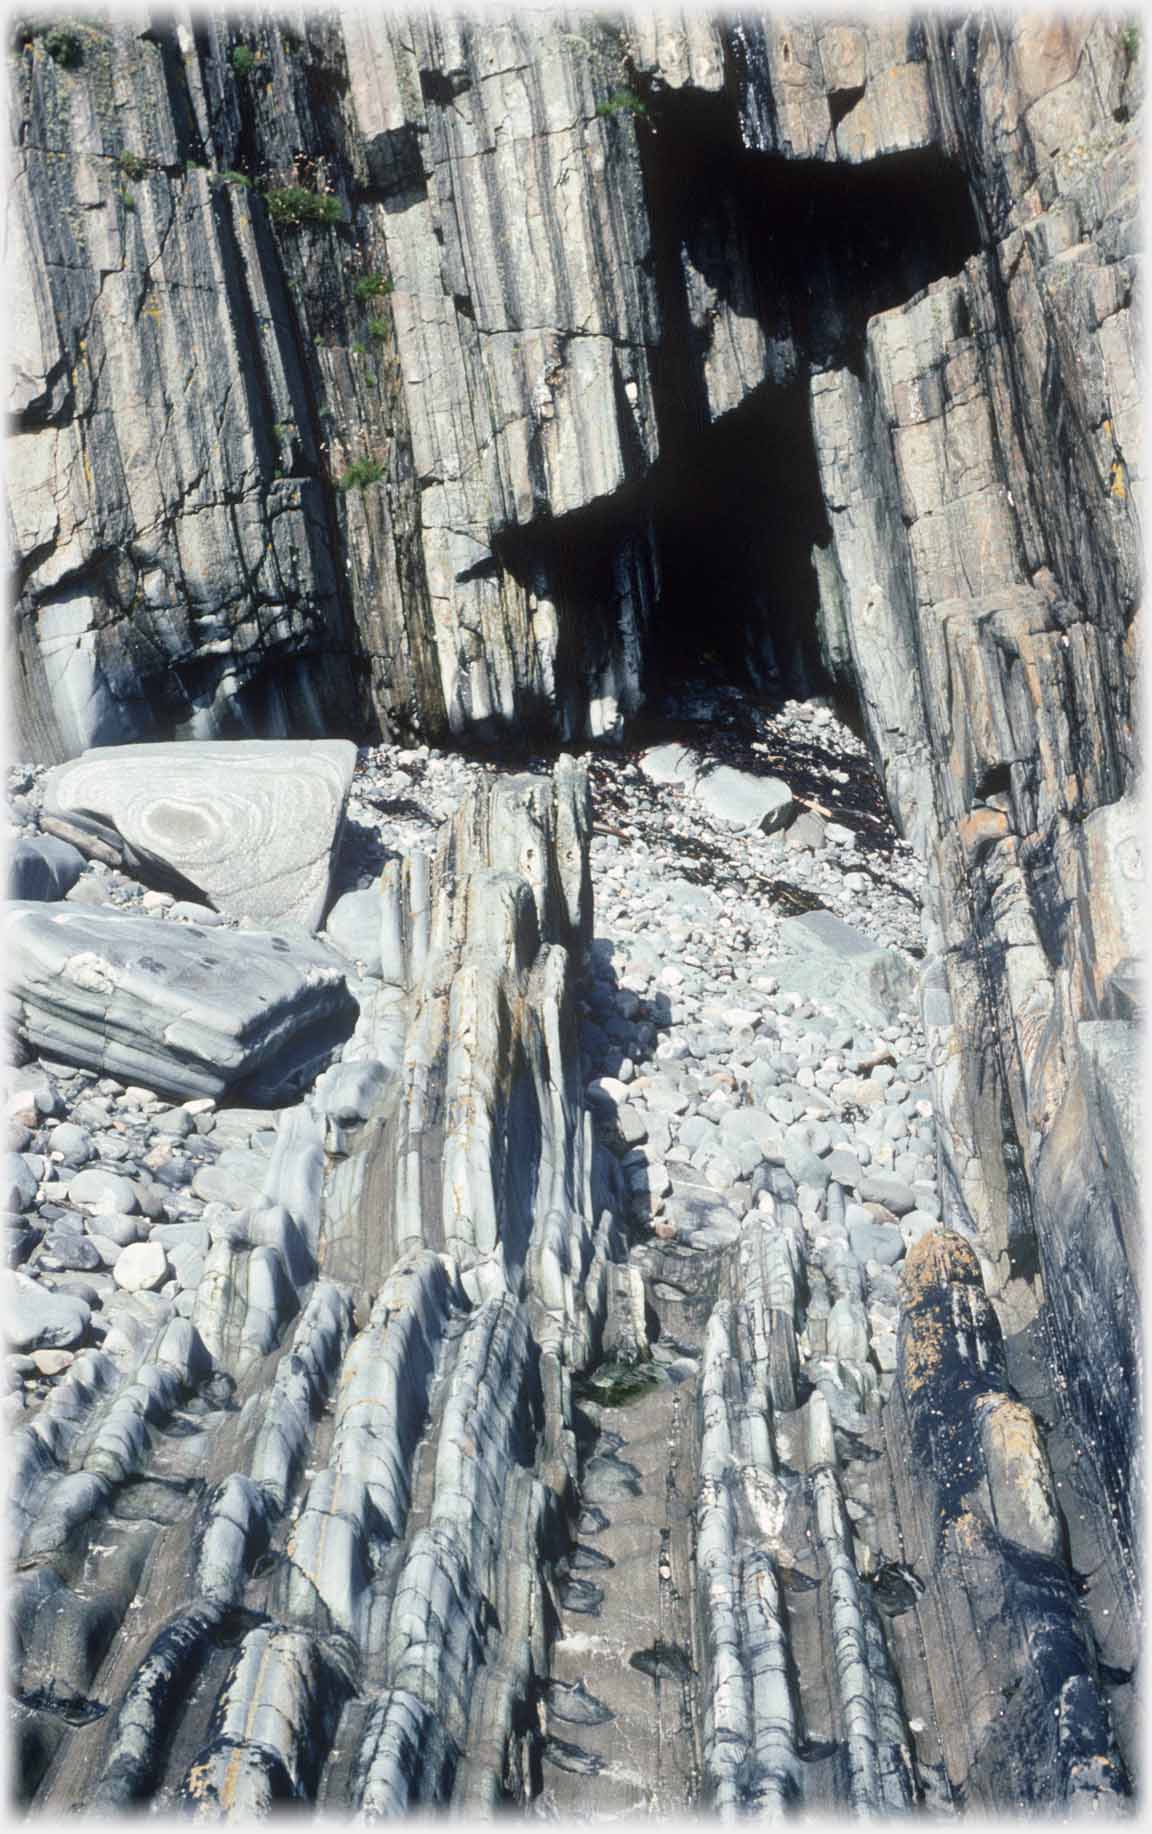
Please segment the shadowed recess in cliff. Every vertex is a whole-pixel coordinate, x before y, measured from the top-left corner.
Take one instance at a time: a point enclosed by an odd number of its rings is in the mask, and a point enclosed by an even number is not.
[[[936,151],[887,156],[860,166],[788,160],[749,151],[742,143],[731,98],[682,91],[651,96],[651,124],[638,129],[665,332],[653,373],[662,452],[652,480],[653,520],[663,580],[645,655],[645,686],[665,686],[702,663],[757,688],[806,693],[830,688],[815,635],[819,594],[812,552],[829,540],[808,407],[808,375],[813,369],[861,367],[867,321],[945,275],[958,273],[980,242],[967,180]],[[718,399],[709,359],[720,326],[747,364],[739,380],[744,396],[733,405],[731,382]]]
[[[577,733],[582,722],[581,697],[616,644],[631,650],[644,695],[660,694],[701,673],[761,691],[807,694],[832,690],[818,641],[819,585],[813,555],[830,541],[809,413],[809,375],[824,368],[862,369],[867,321],[962,267],[981,244],[976,216],[963,172],[934,150],[889,155],[860,166],[791,160],[746,149],[732,99],[689,91],[650,93],[636,127],[651,227],[653,275],[662,315],[662,338],[651,359],[661,455],[645,480],[570,516],[501,534],[494,545],[503,566],[553,604],[557,617],[556,691],[566,732]],[[646,575],[638,590],[621,589],[622,558],[643,549]]]
[[[868,319],[903,303],[934,281],[958,273],[982,243],[968,178],[938,147],[887,154],[856,164],[820,159],[792,159],[750,150],[741,141],[736,107],[730,99],[687,90],[651,96],[651,127],[641,124],[638,135],[657,264],[663,271],[662,304],[679,316],[671,292],[682,285],[681,254],[703,271],[722,302],[744,316],[755,314],[771,339],[792,341],[796,355],[817,369],[856,364]],[[676,412],[673,402],[660,403],[663,419]],[[716,234],[719,223],[728,225],[727,246]]]
[[[817,584],[811,561],[811,549],[828,538],[804,386],[773,387],[769,384],[704,432],[691,450],[669,452],[659,468],[653,516],[661,562],[662,589],[646,652],[645,685],[656,690],[702,670],[764,690],[779,686],[798,693],[824,692],[829,686],[816,641]]]

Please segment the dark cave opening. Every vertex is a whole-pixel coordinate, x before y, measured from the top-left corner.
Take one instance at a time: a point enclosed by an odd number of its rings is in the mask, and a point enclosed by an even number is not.
[[[675,316],[684,286],[680,248],[727,303],[757,316],[768,333],[791,340],[799,357],[813,370],[858,365],[868,319],[905,302],[938,278],[957,274],[983,241],[970,185],[961,167],[935,147],[883,154],[857,164],[837,159],[794,159],[749,149],[740,139],[738,111],[731,97],[684,90],[651,92],[636,131],[653,238],[653,258],[664,309]],[[742,260],[730,260],[737,244]]]
[[[818,636],[819,593],[812,551],[830,540],[810,419],[809,384],[813,372],[843,367],[862,373],[868,320],[907,301],[933,281],[957,273],[980,246],[980,229],[964,172],[933,150],[887,155],[857,166],[834,161],[796,161],[747,149],[730,95],[652,91],[637,132],[651,227],[653,269],[664,318],[664,335],[653,366],[661,454],[650,481],[651,516],[662,581],[643,656],[645,692],[656,697],[686,677],[703,674],[764,693],[832,693]],[[706,363],[715,320],[724,314],[756,322],[764,338],[768,378],[726,412],[714,417],[707,398]],[[851,111],[845,94],[837,119]]]
[[[652,516],[662,585],[645,647],[645,691],[657,697],[683,680],[702,676],[769,692],[823,693],[831,687],[821,663],[817,633],[818,593],[810,551],[829,536],[810,427],[806,384],[800,379],[784,387],[765,384],[734,410],[703,430],[689,448],[668,452],[657,469]]]
[[[633,452],[633,483],[571,515],[501,532],[492,545],[500,563],[528,588],[548,593],[561,613],[557,687],[562,721],[573,736],[583,724],[580,693],[620,637],[624,599],[646,605],[638,630],[642,691],[650,713],[688,681],[735,686],[767,699],[826,693],[859,731],[859,713],[828,675],[820,652],[818,580],[812,554],[831,540],[811,425],[809,391],[812,373],[841,367],[862,373],[868,320],[961,268],[981,244],[978,225],[964,173],[932,151],[885,156],[859,166],[784,158],[747,150],[739,140],[737,112],[728,97],[681,92],[649,97],[650,113],[636,123],[652,238],[650,261],[663,319],[663,335],[651,358],[660,455],[649,473]],[[717,318],[727,313],[758,325],[767,355],[743,399],[719,413],[707,398],[707,360]],[[632,422],[624,405],[618,419],[624,444]],[[551,723],[552,708],[539,708],[541,723]]]

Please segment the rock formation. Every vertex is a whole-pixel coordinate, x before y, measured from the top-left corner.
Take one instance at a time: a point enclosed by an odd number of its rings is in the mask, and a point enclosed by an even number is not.
[[[166,876],[210,900],[214,907],[268,926],[296,922],[308,930],[317,929],[328,902],[330,860],[338,844],[356,752],[348,741],[246,741],[221,746],[203,742],[98,748],[55,770],[44,788],[48,814],[87,814],[111,826],[126,846],[138,874]]]
[[[1136,1089],[1143,887],[1136,723],[1140,527],[1138,165],[1144,53],[1138,26],[1102,16],[783,20],[767,15],[184,13],[15,22],[11,42],[16,751],[9,1019],[18,1044],[6,1180],[17,1431],[17,1772],[22,1796],[50,1810],[174,1803],[237,1817],[292,1800],[370,1818],[423,1805],[858,1810],[1108,1807],[1130,1790],[1136,1613],[1139,1375]],[[434,814],[401,791],[417,742],[488,747]],[[372,800],[351,744],[378,746],[401,775]],[[686,712],[700,670],[721,682],[705,729]],[[573,761],[587,742],[619,746],[615,767]]]

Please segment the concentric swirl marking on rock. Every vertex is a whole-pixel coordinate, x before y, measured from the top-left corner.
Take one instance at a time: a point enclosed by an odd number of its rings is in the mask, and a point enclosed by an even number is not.
[[[113,825],[137,854],[165,865],[201,890],[219,909],[269,925],[292,922],[316,929],[327,900],[331,857],[340,834],[356,753],[350,741],[235,741],[132,745],[92,749],[53,772],[46,791],[48,806],[61,813],[86,811]]]

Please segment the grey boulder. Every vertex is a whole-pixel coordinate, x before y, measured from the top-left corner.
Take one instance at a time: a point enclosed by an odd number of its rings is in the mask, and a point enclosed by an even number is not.
[[[678,784],[690,786],[697,781],[704,767],[702,758],[693,750],[675,741],[650,748],[640,756],[638,761],[641,772],[652,782],[663,785]]]
[[[779,943],[799,958],[799,962],[772,962],[770,970],[781,978],[781,985],[825,999],[836,999],[859,1017],[875,1024],[888,1024],[917,1003],[917,967],[914,961],[899,950],[881,947],[866,936],[825,909],[785,919],[778,928]]]
[[[783,781],[771,776],[759,776],[727,766],[719,766],[700,778],[694,789],[695,798],[715,820],[745,830],[770,832],[787,824],[793,814],[794,804],[791,792]]]
[[[71,1294],[53,1292],[27,1277],[18,1273],[8,1276],[4,1291],[4,1318],[5,1332],[11,1348],[18,1353],[52,1348],[68,1349],[80,1342],[87,1331],[92,1310],[86,1301]]]
[[[871,1172],[862,1179],[859,1187],[862,1204],[873,1202],[883,1205],[897,1217],[902,1217],[917,1208],[914,1192],[901,1180],[884,1172]]]
[[[134,1082],[177,1100],[236,1092],[255,1104],[279,1105],[295,1099],[314,1079],[352,1029],[357,1009],[339,966],[322,946],[269,935],[170,925],[160,937],[154,920],[105,909],[21,903],[8,906],[4,919],[10,996],[17,1032],[34,1049],[56,1059]]]
[[[68,1198],[70,1203],[77,1204],[98,1213],[115,1214],[133,1214],[139,1207],[138,1191],[131,1180],[104,1167],[96,1166],[78,1172],[68,1183]]]
[[[221,910],[269,926],[291,921],[313,931],[320,922],[328,896],[331,858],[341,830],[357,752],[349,741],[240,740],[98,747],[57,768],[46,781],[45,807],[54,813],[88,815],[114,827],[138,862],[150,864],[208,897]]]
[[[377,1106],[392,1077],[388,1066],[377,1060],[335,1063],[318,1081],[311,1097],[312,1105],[339,1124],[348,1125],[368,1118]]]
[[[905,1240],[900,1230],[870,1221],[869,1223],[857,1223],[850,1228],[849,1237],[853,1251],[861,1262],[873,1261],[882,1265],[893,1265],[905,1255]]]
[[[811,810],[807,810],[796,818],[788,828],[785,838],[785,847],[791,851],[820,851],[826,844],[826,825],[823,819]]]
[[[153,1291],[159,1288],[169,1276],[169,1265],[164,1247],[160,1243],[139,1242],[126,1246],[117,1258],[112,1271],[115,1282],[123,1290],[128,1292]]]
[[[49,836],[20,838],[13,848],[8,867],[8,896],[20,900],[56,901],[64,898],[76,883],[86,865],[83,855],[68,842]]]
[[[39,1182],[33,1167],[29,1165],[26,1155],[9,1151],[4,1157],[3,1196],[2,1208],[9,1212],[22,1212],[32,1207],[36,1200]]]
[[[325,928],[326,937],[349,961],[360,964],[367,975],[377,976],[381,973],[382,943],[381,933],[384,905],[378,888],[349,891],[335,902],[328,915]]]

